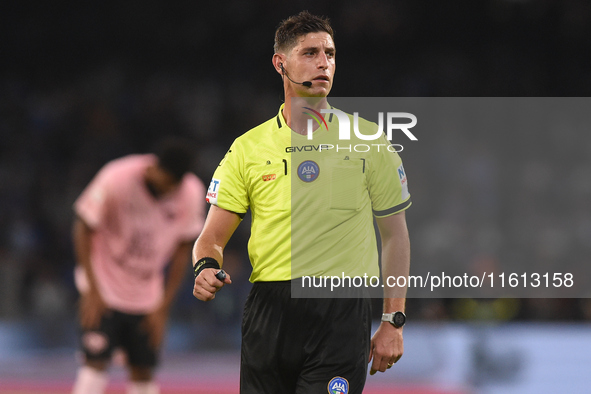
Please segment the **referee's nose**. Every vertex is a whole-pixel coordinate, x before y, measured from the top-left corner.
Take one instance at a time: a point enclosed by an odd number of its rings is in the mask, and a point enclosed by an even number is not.
[[[329,65],[329,62],[327,54],[323,52],[321,52],[317,58],[318,60],[317,68],[324,70],[328,69]]]

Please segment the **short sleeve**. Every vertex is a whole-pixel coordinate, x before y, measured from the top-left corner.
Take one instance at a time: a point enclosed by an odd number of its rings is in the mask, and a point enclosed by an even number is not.
[[[240,214],[246,213],[249,206],[249,202],[247,190],[244,178],[244,152],[239,143],[235,141],[230,148],[218,166],[214,174],[208,189],[206,201],[223,209]]]
[[[386,217],[406,209],[411,205],[410,195],[408,187],[408,180],[400,157],[397,152],[392,152],[391,143],[382,135],[380,142],[381,148],[374,151],[369,169],[368,186],[374,216],[379,217]]]
[[[74,204],[74,211],[82,220],[92,228],[96,228],[103,224],[106,214],[109,197],[111,190],[110,186],[111,176],[111,166],[108,164],[97,173],[93,179],[83,191]]]

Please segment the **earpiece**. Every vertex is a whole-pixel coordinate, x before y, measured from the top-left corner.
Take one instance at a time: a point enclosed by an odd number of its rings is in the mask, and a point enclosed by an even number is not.
[[[279,63],[279,65],[282,71],[282,74],[286,76],[292,83],[299,84],[309,88],[312,86],[312,82],[311,81],[297,82],[292,80],[287,73],[284,68],[283,63]]]

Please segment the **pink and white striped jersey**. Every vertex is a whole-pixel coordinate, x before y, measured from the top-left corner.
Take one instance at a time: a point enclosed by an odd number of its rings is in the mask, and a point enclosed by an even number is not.
[[[164,295],[164,270],[180,242],[196,240],[202,229],[205,217],[204,186],[200,179],[192,173],[185,174],[180,187],[173,193],[157,200],[148,190],[144,181],[144,171],[158,160],[153,154],[128,156],[112,161],[103,167],[75,202],[74,209],[77,215],[93,229],[91,262],[99,290],[108,307],[127,313],[148,313],[158,307]],[[80,292],[88,290],[88,280],[80,266],[76,273],[76,284]]]

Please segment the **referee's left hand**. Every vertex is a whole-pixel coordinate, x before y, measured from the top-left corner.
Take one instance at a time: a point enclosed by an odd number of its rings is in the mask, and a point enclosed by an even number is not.
[[[198,276],[195,278],[193,294],[196,298],[202,301],[209,301],[215,298],[215,293],[221,289],[226,284],[230,284],[232,283],[230,275],[226,272],[226,278],[221,282],[215,275],[220,269],[206,268],[200,272]]]
[[[370,375],[374,375],[377,371],[384,372],[388,369],[401,358],[404,350],[403,347],[403,343],[402,328],[397,328],[388,322],[382,322],[378,329],[371,340],[369,362],[373,361],[370,370]]]

